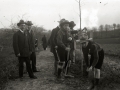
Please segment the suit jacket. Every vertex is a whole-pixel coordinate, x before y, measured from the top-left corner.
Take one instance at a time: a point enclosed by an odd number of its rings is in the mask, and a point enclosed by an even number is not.
[[[30,51],[30,41],[27,33],[25,34],[20,31],[17,31],[13,36],[13,47],[16,57],[20,52],[20,57],[29,57],[30,53],[31,49]]]
[[[90,56],[93,57],[94,60],[93,61],[92,66],[94,67],[97,63],[99,59],[99,54],[98,53],[102,50],[103,50],[101,46],[95,42],[93,41],[89,41],[87,47],[86,48],[82,48],[83,54],[84,54],[84,58],[85,58],[87,62],[88,60],[88,54],[92,55]]]
[[[30,48],[32,52],[35,52],[35,39],[33,31],[31,29],[30,33],[28,30],[27,32],[29,37],[30,43]]]
[[[54,52],[55,48],[56,45],[57,47],[57,38],[56,40],[57,34],[60,29],[61,28],[57,27],[53,29],[50,37],[50,40],[51,52]]]

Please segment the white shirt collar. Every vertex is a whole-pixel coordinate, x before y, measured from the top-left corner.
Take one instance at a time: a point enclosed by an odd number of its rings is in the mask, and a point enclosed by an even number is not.
[[[20,29],[19,28],[20,32],[24,33],[24,31],[23,31]]]
[[[29,33],[31,33],[32,29],[31,30],[30,28]]]
[[[59,26],[58,26],[59,28],[61,27]]]

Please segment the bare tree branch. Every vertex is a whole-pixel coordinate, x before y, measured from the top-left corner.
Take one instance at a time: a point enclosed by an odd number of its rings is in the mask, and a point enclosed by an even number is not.
[[[59,13],[59,17],[61,21],[61,15]]]
[[[2,26],[5,28],[5,27],[1,21],[0,21]]]
[[[78,4],[80,2],[76,0],[75,0]]]
[[[28,13],[26,13],[22,15],[22,20],[23,18],[23,17]]]
[[[5,19],[10,22],[10,19],[9,21],[6,17]]]

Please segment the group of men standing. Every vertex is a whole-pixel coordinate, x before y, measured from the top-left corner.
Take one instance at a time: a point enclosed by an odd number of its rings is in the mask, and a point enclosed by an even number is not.
[[[54,74],[57,78],[59,80],[63,80],[62,75],[62,73],[66,73],[63,75],[68,75],[69,67],[68,62],[71,61],[74,65],[75,61],[75,56],[76,42],[78,42],[81,44],[84,58],[86,64],[87,70],[87,72],[91,72],[93,69],[94,73],[92,83],[92,85],[87,89],[92,90],[92,89],[96,90],[96,88],[99,82],[100,76],[100,70],[102,66],[104,57],[104,51],[99,44],[98,44],[88,37],[87,33],[80,32],[77,30],[73,30],[74,26],[76,25],[73,21],[69,22],[69,21],[65,19],[61,19],[59,22],[59,26],[53,29],[49,41],[50,39],[50,44],[51,48],[50,50],[53,54],[55,58],[54,65]],[[38,72],[36,68],[36,61],[35,46],[38,44],[35,44],[35,40],[33,32],[31,28],[32,24],[33,25],[31,21],[24,22],[23,20],[20,20],[18,24],[17,22],[17,27],[18,25],[19,29],[13,36],[13,46],[16,57],[18,57],[19,63],[19,77],[22,78],[23,78],[23,65],[24,61],[26,63],[27,71],[29,75],[30,78],[35,79],[38,77],[34,76],[33,72]],[[32,64],[31,66],[30,60],[32,60]],[[89,60],[89,56],[90,54],[90,58]],[[80,33],[82,34],[79,34]]]
[[[83,54],[87,69],[86,71],[88,72],[92,72],[93,69],[94,73],[92,81],[92,85],[91,85],[87,88],[90,90],[95,89],[93,90],[97,90],[97,86],[99,82],[100,76],[100,70],[102,66],[104,57],[104,51],[99,44],[98,44],[88,37],[87,33],[80,32],[76,30],[73,30],[74,26],[76,25],[73,21],[69,22],[68,20],[62,19],[59,22],[59,26],[58,26],[52,30],[51,36],[50,39],[51,52],[53,53],[55,59],[54,64],[54,74],[57,78],[59,80],[63,80],[62,77],[62,73],[69,73],[68,72],[66,68],[70,68],[68,67],[67,66],[68,62],[70,59],[73,64],[75,61],[75,56],[76,42],[80,43],[82,47]],[[89,57],[90,54],[90,59]],[[79,36],[79,40],[78,38]],[[65,75],[67,74],[63,74]],[[79,34],[80,33],[82,34]]]
[[[36,79],[37,78],[34,74],[33,72],[38,72],[36,66],[36,58],[35,47],[37,47],[37,39],[35,39],[34,34],[32,30],[32,25],[33,25],[31,21],[24,22],[24,20],[20,20],[18,24],[17,22],[18,30],[18,31],[14,33],[13,38],[13,47],[16,57],[18,57],[19,63],[19,76],[22,80],[23,76],[24,61],[26,64],[26,68],[30,78],[32,79]],[[32,66],[31,64],[30,62],[32,62]]]

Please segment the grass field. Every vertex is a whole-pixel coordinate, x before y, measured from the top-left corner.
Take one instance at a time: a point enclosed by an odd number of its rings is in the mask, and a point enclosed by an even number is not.
[[[116,56],[120,56],[120,38],[109,38],[105,39],[95,39],[94,41],[100,44],[101,44],[101,45],[105,51],[105,54],[110,55]]]
[[[14,78],[18,77],[18,69],[17,64],[18,66],[18,62],[17,58],[14,57],[16,56],[14,56],[12,48],[9,48],[7,47],[2,49],[4,50],[0,52],[0,90],[3,88],[5,83],[10,79],[16,79]]]
[[[102,44],[120,44],[120,38],[107,38],[103,39],[94,39],[95,42]]]
[[[101,45],[105,51],[105,54],[117,56],[120,56],[120,44],[101,44]]]

